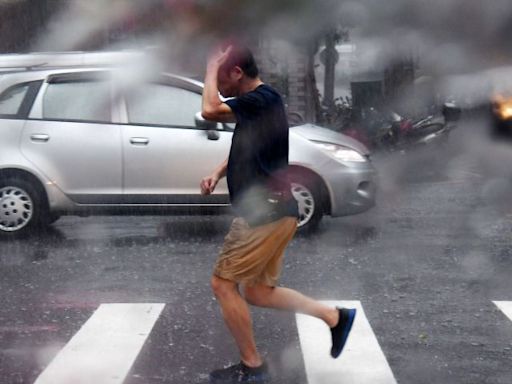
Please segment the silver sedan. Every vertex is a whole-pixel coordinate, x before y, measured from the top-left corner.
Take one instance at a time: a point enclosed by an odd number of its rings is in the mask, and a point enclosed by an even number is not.
[[[46,69],[0,73],[0,127],[2,134],[0,145],[0,236],[22,234],[35,226],[48,225],[64,215],[119,214],[188,214],[225,212],[230,206],[225,180],[219,184],[215,193],[209,196],[202,196],[198,186],[200,180],[227,157],[231,142],[233,126],[204,121],[200,116],[202,84],[191,79],[167,74],[145,79],[129,79],[108,67]],[[290,162],[292,174],[292,191],[300,206],[300,225],[303,230],[316,227],[323,215],[340,216],[364,212],[375,204],[376,173],[365,147],[351,138],[314,125],[308,124],[290,128]]]

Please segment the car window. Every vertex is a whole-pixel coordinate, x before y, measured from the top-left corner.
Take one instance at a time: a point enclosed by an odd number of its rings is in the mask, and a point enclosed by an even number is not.
[[[0,97],[0,115],[17,115],[19,110],[28,91],[31,83],[26,83],[11,88],[5,91]]]
[[[195,114],[201,110],[201,95],[181,88],[156,83],[154,84],[146,84],[141,87],[135,92],[131,92],[127,97],[127,105],[129,122],[133,124],[157,125],[195,127]]]
[[[78,80],[74,81],[49,83],[43,99],[43,118],[53,120],[91,121],[104,122],[111,122],[110,91],[110,81],[103,81]]]

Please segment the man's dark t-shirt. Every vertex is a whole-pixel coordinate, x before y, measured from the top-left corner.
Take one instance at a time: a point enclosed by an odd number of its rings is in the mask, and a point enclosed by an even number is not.
[[[235,115],[237,120],[228,161],[227,174],[227,181],[231,200],[235,211],[243,211],[242,206],[251,190],[268,190],[281,192],[285,197],[285,203],[280,216],[298,216],[297,204],[290,192],[290,186],[287,175],[289,144],[289,129],[282,99],[275,89],[263,83],[254,90],[239,97],[226,101]]]

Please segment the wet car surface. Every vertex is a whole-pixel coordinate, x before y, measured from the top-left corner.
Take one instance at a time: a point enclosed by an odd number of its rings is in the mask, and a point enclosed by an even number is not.
[[[223,178],[214,193],[206,196],[200,194],[199,182],[228,156],[234,129],[227,125],[204,120],[200,113],[203,84],[190,78],[167,74],[161,74],[124,84],[127,77],[137,79],[137,71],[122,67],[114,69],[106,67],[64,68],[14,72],[0,77],[0,124],[4,132],[4,139],[0,144],[0,236],[14,236],[29,231],[30,227],[47,226],[64,215],[118,214],[166,212],[170,214],[179,210],[199,213],[224,210],[230,206],[227,184]],[[291,184],[291,192],[299,204],[299,227],[315,228],[325,213],[335,217],[363,212],[373,207],[377,188],[375,171],[365,146],[345,135],[311,124],[290,128],[290,146],[288,178]]]

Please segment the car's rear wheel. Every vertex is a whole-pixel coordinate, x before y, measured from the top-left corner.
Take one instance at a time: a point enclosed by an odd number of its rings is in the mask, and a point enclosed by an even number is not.
[[[48,223],[48,211],[47,207],[44,203],[44,197],[33,184],[23,179],[13,177],[0,180],[0,236],[6,237],[23,235],[36,228],[41,227]]]
[[[299,174],[291,176],[291,192],[298,203],[299,213],[299,222],[298,227],[301,232],[315,230],[323,217],[324,209],[322,201],[322,196],[320,191],[320,187],[314,178],[310,178]]]

